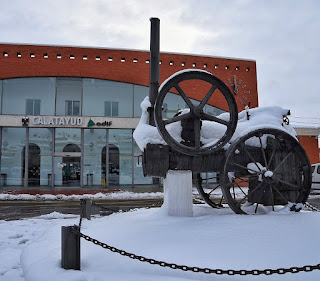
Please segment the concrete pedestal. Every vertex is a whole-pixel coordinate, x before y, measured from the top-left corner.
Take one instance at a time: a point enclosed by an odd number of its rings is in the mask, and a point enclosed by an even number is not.
[[[193,217],[193,210],[192,187],[192,171],[178,171],[168,170],[167,176],[164,180],[164,206],[170,216],[174,216]]]

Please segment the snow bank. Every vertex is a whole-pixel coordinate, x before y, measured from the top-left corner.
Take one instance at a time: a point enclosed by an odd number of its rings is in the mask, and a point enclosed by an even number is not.
[[[260,216],[242,216],[233,214],[229,208],[216,210],[204,205],[194,205],[194,217],[172,217],[164,215],[159,209],[142,209],[132,212],[112,215],[101,218],[94,218],[90,221],[83,220],[82,232],[90,236],[117,248],[142,256],[181,265],[196,266],[205,268],[242,269],[288,268],[294,266],[314,265],[319,263],[320,256],[315,248],[318,242],[320,213],[303,212],[293,213],[285,209],[281,212]],[[51,228],[47,229],[42,235],[27,245],[21,256],[21,263],[26,281],[87,280],[99,280],[126,281],[130,280],[163,281],[207,280],[244,281],[252,280],[293,281],[303,280],[316,281],[320,280],[320,271],[316,270],[312,272],[305,273],[265,276],[219,276],[211,274],[184,272],[137,261],[106,250],[83,239],[81,241],[81,271],[63,270],[60,266],[60,234],[61,220],[53,220]],[[75,220],[64,220],[64,225],[72,225]],[[36,220],[40,227],[42,220]],[[34,227],[30,219],[30,229]],[[18,228],[13,230],[20,232]]]
[[[136,199],[146,198],[144,199],[153,198],[163,198],[163,192],[138,193],[123,191],[124,192],[106,193],[87,194],[79,195],[68,195],[60,194],[56,195],[46,194],[41,195],[37,194],[38,195],[20,194],[0,194],[0,200],[53,200],[74,201],[78,201],[81,199]]]

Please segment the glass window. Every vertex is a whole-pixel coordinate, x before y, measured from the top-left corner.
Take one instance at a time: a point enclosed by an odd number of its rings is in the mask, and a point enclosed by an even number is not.
[[[118,111],[119,106],[117,105],[120,103],[116,102],[112,102],[112,115],[110,116],[119,116]]]
[[[74,101],[66,100],[65,103],[65,115],[72,115],[79,116],[80,114],[80,101]]]
[[[89,186],[95,185],[96,186],[106,186],[106,129],[84,129],[84,173],[83,184]]]
[[[77,115],[77,116],[81,115],[81,106],[82,86],[82,78],[74,78],[68,77],[64,78],[60,77],[57,80],[56,115]]]
[[[55,152],[64,152],[68,151],[68,147],[71,147],[71,145],[76,145],[79,149],[80,152],[81,142],[81,129],[61,128],[56,128],[55,139]]]
[[[320,166],[318,166],[317,169],[317,173],[320,174]]]
[[[118,102],[106,101],[105,104],[105,112],[104,116],[110,116],[108,117],[115,116],[119,116],[118,114],[118,110],[119,104]]]
[[[55,78],[39,77],[41,78],[23,78],[11,79],[3,80],[3,99],[2,114],[30,114],[28,112],[33,115],[54,115],[55,99]]]
[[[132,141],[133,139],[132,134],[132,130],[124,130],[110,129],[109,132],[109,186],[120,184],[121,185],[132,185]]]
[[[26,102],[26,114],[29,115],[40,115],[40,106],[41,100],[37,99],[27,99]]]
[[[105,80],[99,79],[95,79],[83,78],[83,116],[110,116],[129,117],[133,117],[133,85],[131,84]]]
[[[28,186],[51,186],[52,164],[52,133],[53,129],[49,128],[29,128],[29,147],[28,180]]]
[[[149,95],[149,87],[142,86],[138,85],[134,85],[134,117],[140,117],[141,115],[141,109],[140,105],[142,101],[143,101],[145,97]]]
[[[24,186],[24,177],[23,179],[24,171],[23,167],[24,165],[24,150],[26,142],[26,128],[2,128],[2,145],[1,168],[1,186]]]
[[[110,101],[106,101],[105,104],[105,112],[104,116],[111,116],[112,112],[111,114],[111,102]]]

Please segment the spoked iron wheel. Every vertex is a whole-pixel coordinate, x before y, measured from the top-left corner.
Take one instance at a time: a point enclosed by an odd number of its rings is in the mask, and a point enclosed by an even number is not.
[[[188,155],[204,155],[215,151],[223,147],[229,140],[232,136],[236,128],[238,115],[236,102],[229,88],[218,78],[207,72],[199,70],[191,70],[178,73],[171,78],[160,88],[155,105],[155,120],[159,131],[164,140],[175,150]],[[189,113],[179,115],[169,119],[164,118],[162,110],[165,97],[171,91],[176,91],[182,98],[189,108]],[[166,126],[173,123],[178,122],[186,119],[193,129],[194,135],[194,141],[190,144],[184,144],[176,140],[168,131]],[[226,102],[230,116],[229,120],[224,120],[208,114],[204,112],[204,108],[207,103],[216,92],[223,95]],[[220,139],[212,141],[205,145],[201,144],[201,121],[211,121],[225,126],[225,132]],[[202,101],[196,107],[192,102],[186,93],[186,89],[182,86],[183,82],[191,79],[191,82],[197,83],[198,81],[205,82],[210,86],[210,90],[206,92]]]
[[[199,194],[207,204],[213,208],[223,208],[223,202],[224,202],[220,184],[219,179],[219,174],[217,173],[203,173],[201,174],[197,173],[196,176],[196,183],[197,189]]]
[[[303,206],[295,208],[297,203],[305,203],[310,192],[311,186],[311,168],[309,160],[306,153],[298,141],[286,132],[276,129],[259,129],[248,134],[240,138],[228,149],[222,175],[221,176],[223,195],[229,205],[235,213],[242,214],[247,214],[266,213],[270,211],[276,210],[288,204],[292,206],[292,210],[298,211]]]

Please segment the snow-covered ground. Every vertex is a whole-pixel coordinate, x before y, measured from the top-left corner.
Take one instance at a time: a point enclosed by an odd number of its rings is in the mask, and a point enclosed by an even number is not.
[[[204,205],[194,205],[194,217],[168,217],[162,208],[141,209],[125,213],[119,213],[104,217],[94,217],[91,221],[83,220],[81,232],[119,249],[158,260],[183,265],[227,269],[244,269],[287,268],[295,266],[314,265],[320,263],[319,235],[320,231],[320,213],[304,211],[297,213],[290,212],[286,209],[265,215],[236,215],[228,208],[217,210]],[[60,267],[61,252],[60,243],[61,225],[71,226],[79,222],[78,216],[54,213],[38,217],[14,221],[0,221],[0,281],[32,280],[37,281],[62,280],[66,281],[105,280],[137,280],[141,281],[162,280],[262,280],[299,280],[320,281],[320,270],[304,273],[264,276],[230,276],[188,272],[166,268],[130,259],[109,251],[81,238],[81,271],[65,270]]]

